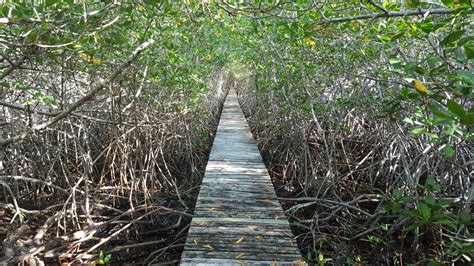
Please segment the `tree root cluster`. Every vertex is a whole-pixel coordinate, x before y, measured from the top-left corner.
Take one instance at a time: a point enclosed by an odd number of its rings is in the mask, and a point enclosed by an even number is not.
[[[449,227],[433,224],[416,229],[406,230],[414,222],[414,218],[385,210],[384,204],[393,200],[397,191],[415,198],[403,208],[415,209],[417,202],[431,194],[424,186],[430,177],[434,177],[439,187],[434,196],[436,200],[448,200],[454,203],[450,211],[455,215],[466,209],[470,213],[473,193],[472,180],[472,160],[474,153],[472,145],[461,143],[457,145],[457,156],[449,159],[441,154],[440,147],[430,144],[426,139],[409,137],[402,126],[395,126],[383,119],[370,119],[375,116],[368,107],[365,111],[338,106],[336,111],[326,115],[318,114],[311,119],[303,119],[296,108],[282,116],[284,106],[275,104],[280,101],[269,93],[260,94],[251,88],[240,88],[240,99],[273,180],[277,194],[284,206],[301,249],[308,262],[332,261],[336,266],[350,261],[354,263],[385,264],[423,262],[445,255],[448,251],[445,239],[456,239],[467,244],[472,240],[472,229],[460,227],[459,231],[454,231]],[[269,107],[261,108],[262,103],[269,103]]]

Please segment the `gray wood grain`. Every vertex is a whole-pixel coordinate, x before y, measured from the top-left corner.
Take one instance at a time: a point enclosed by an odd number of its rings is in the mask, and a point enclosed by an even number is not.
[[[227,97],[202,184],[181,261],[181,265],[305,265],[283,210],[276,196],[273,186],[247,122],[238,103],[236,93],[232,90]]]

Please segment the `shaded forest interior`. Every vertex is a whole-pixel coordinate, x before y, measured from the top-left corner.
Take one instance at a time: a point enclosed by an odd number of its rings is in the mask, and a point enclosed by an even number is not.
[[[177,264],[180,258],[224,101],[229,89],[235,89],[306,263],[339,265],[470,264],[474,258],[473,218],[474,180],[473,161],[474,148],[473,61],[474,51],[472,0],[419,1],[193,1],[144,0],[140,1],[86,1],[80,4],[73,1],[5,1],[0,4],[0,208],[0,262],[53,263],[154,263]]]

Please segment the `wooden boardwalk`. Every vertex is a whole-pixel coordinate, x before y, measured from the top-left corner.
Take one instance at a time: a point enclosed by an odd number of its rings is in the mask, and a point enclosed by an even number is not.
[[[231,91],[227,97],[202,184],[181,261],[181,265],[240,265],[244,264],[273,265],[300,265],[304,262],[297,246],[282,208],[276,197],[274,189],[266,169],[238,102],[235,92]]]

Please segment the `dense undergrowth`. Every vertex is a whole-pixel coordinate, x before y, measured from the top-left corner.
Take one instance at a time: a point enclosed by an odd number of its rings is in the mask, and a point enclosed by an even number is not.
[[[425,1],[191,1],[144,0],[134,1],[4,1],[0,11],[0,235],[3,240],[0,261],[20,262],[178,262],[222,102],[228,88],[236,86],[241,101],[305,258],[309,263],[350,264],[428,264],[469,263],[474,257],[472,245],[473,157],[474,110],[472,102],[474,42],[472,36],[472,1],[461,0]]]

